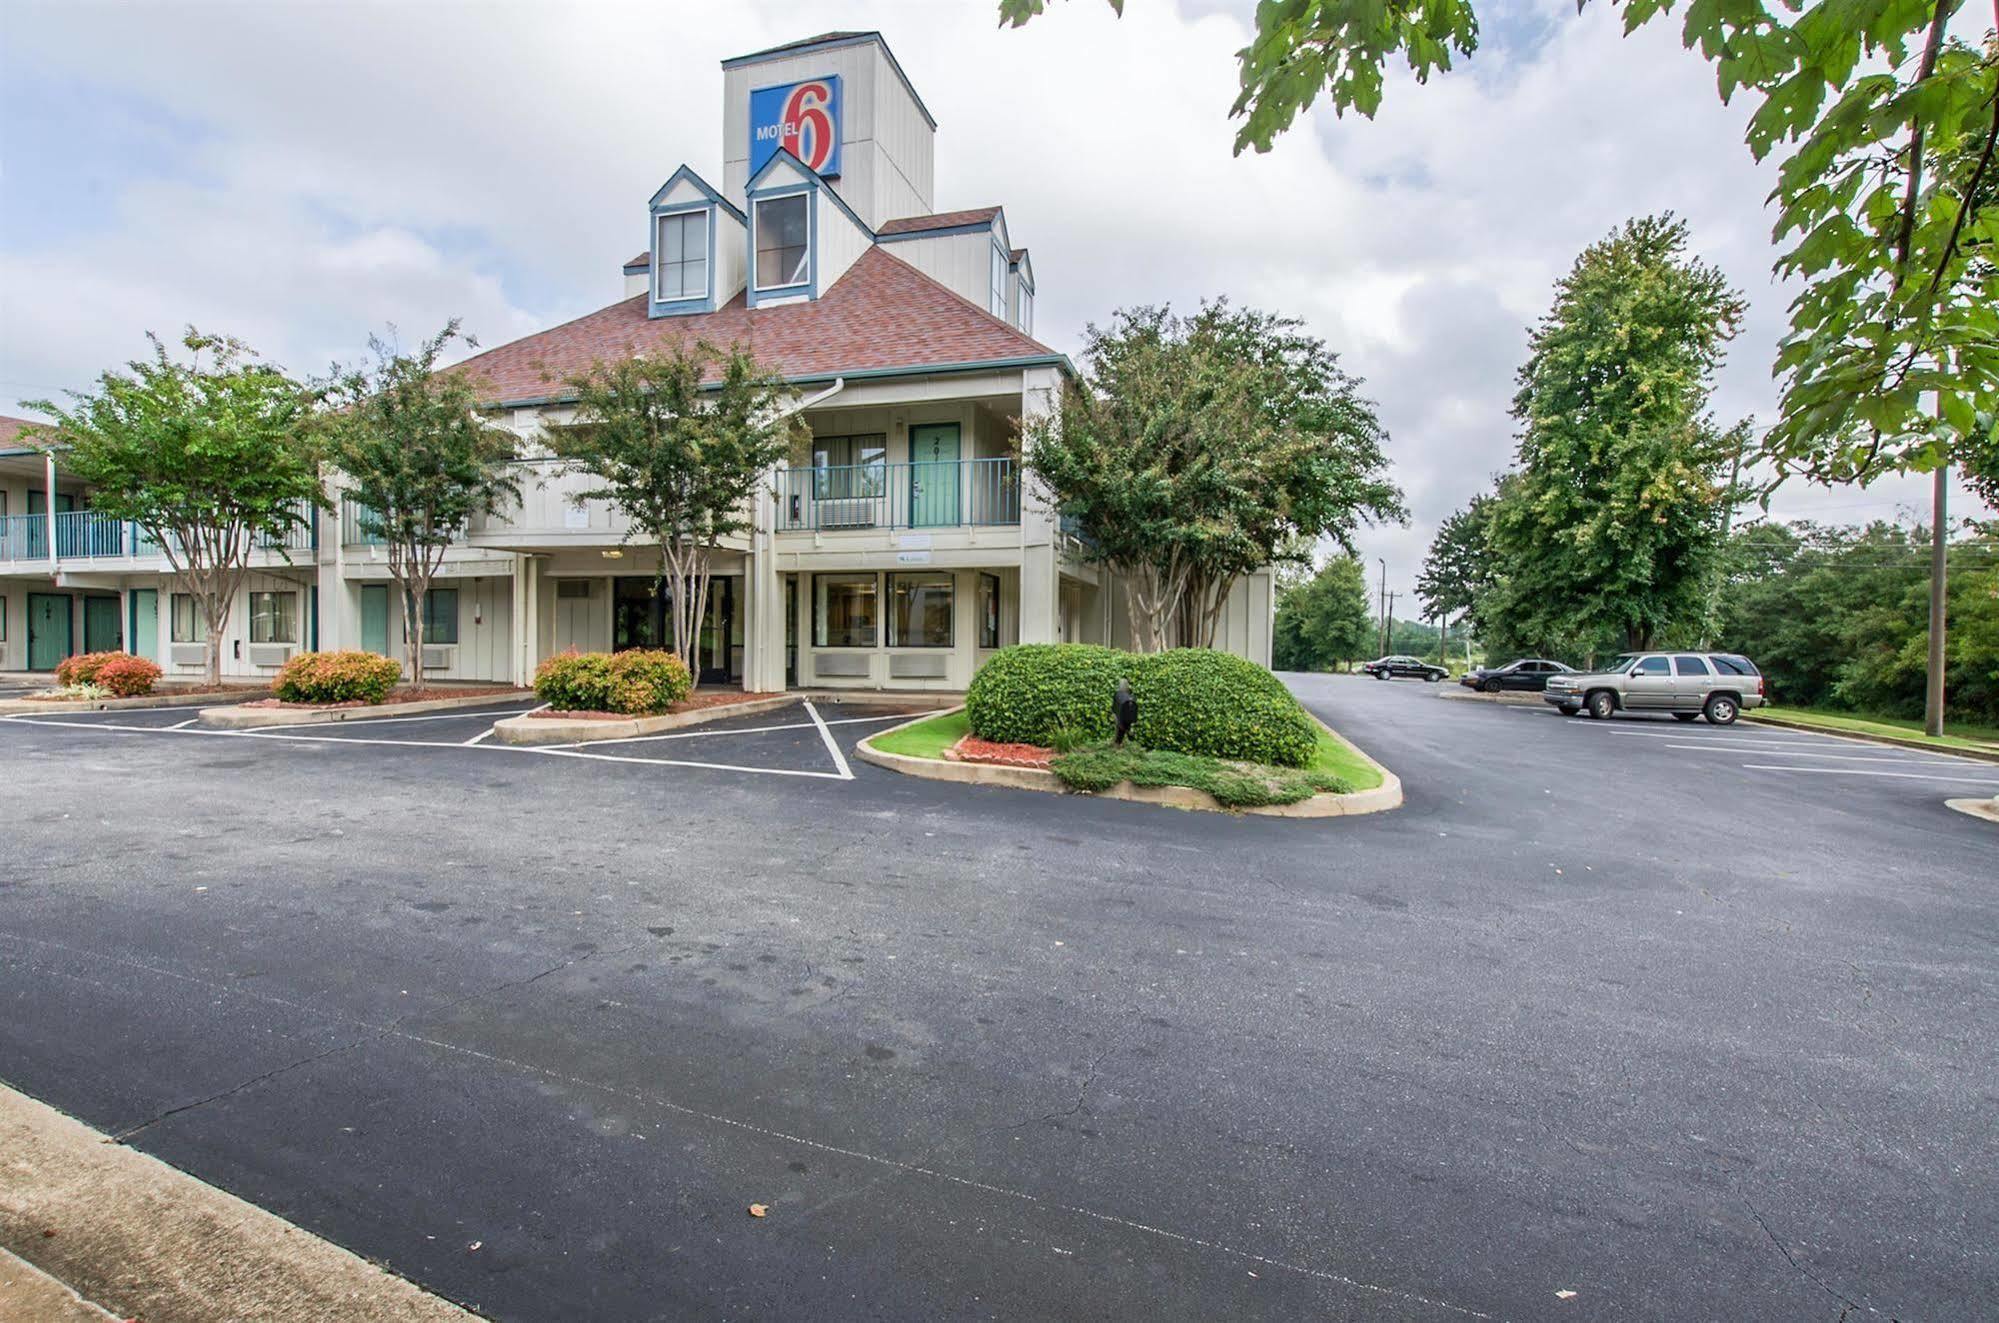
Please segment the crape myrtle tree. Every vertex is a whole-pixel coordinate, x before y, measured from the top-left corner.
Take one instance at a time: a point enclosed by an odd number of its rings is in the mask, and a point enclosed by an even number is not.
[[[1373,643],[1375,631],[1369,605],[1363,565],[1352,555],[1337,555],[1328,559],[1311,577],[1284,590],[1276,607],[1273,643],[1273,663],[1276,669],[1322,671],[1353,662]]]
[[[1385,478],[1384,433],[1358,386],[1321,342],[1302,333],[1295,321],[1214,301],[1188,319],[1163,306],[1120,310],[1107,328],[1092,324],[1085,333],[1084,377],[1066,381],[1057,411],[1022,426],[1024,463],[1058,508],[1086,532],[1086,554],[1116,571],[1124,582],[1131,635],[1139,651],[1157,651],[1173,643],[1211,647],[1228,595],[1243,576],[1323,537],[1346,545],[1364,521],[1403,518],[1400,494]]]
[[[654,591],[669,603],[674,651],[698,681],[698,628],[706,613],[713,555],[724,539],[749,530],[753,499],[768,470],[810,434],[792,406],[792,392],[781,378],[763,369],[746,349],[673,341],[657,352],[597,365],[567,382],[577,401],[574,422],[548,429],[546,442],[567,470],[595,481],[579,498],[606,500],[629,520],[627,539],[655,543],[662,553]]]
[[[1961,0],[1693,0],[1595,0],[1618,8],[1627,32],[1677,10],[1684,43],[1714,65],[1721,100],[1747,94],[1755,105],[1745,139],[1756,160],[1782,152],[1774,204],[1777,274],[1803,282],[1774,368],[1783,379],[1779,417],[1759,447],[1779,477],[1798,472],[1822,481],[1863,481],[1889,470],[1932,470],[1955,459],[1987,493],[1999,484],[1999,322],[1999,43],[1991,33],[1999,13]],[[1236,150],[1264,150],[1323,94],[1337,113],[1376,114],[1390,61],[1403,62],[1420,83],[1477,50],[1479,31],[1474,0],[1267,0],[1257,5],[1253,41],[1239,52]],[[1045,10],[1047,0],[998,0],[1001,22],[1019,26]]]
[[[519,484],[510,464],[516,453],[516,437],[480,415],[478,384],[461,372],[438,371],[438,361],[455,339],[475,348],[455,318],[441,331],[406,354],[379,337],[370,337],[374,363],[337,369],[326,388],[328,457],[346,479],[346,495],[358,504],[364,530],[382,536],[390,575],[402,592],[407,669],[413,684],[422,689],[426,597],[449,547],[462,537],[475,516],[496,514],[519,499]]]
[[[1645,649],[1669,633],[1704,633],[1729,495],[1723,473],[1742,436],[1719,431],[1706,414],[1712,377],[1744,308],[1720,270],[1686,257],[1686,226],[1667,215],[1633,220],[1586,250],[1557,287],[1555,305],[1530,336],[1531,357],[1521,370],[1512,412],[1519,425],[1518,472],[1491,516],[1488,547],[1506,571],[1483,606],[1517,635],[1553,641],[1619,632],[1626,649]]]
[[[159,547],[171,570],[175,587],[192,597],[205,631],[207,684],[220,685],[222,643],[235,600],[245,581],[250,553],[259,544],[281,547],[289,531],[310,526],[315,509],[327,506],[320,473],[321,452],[311,392],[238,340],[189,328],[179,342],[188,357],[179,360],[151,333],[152,356],[101,374],[94,390],[71,393],[67,408],[42,399],[25,403],[57,420],[38,435],[38,444],[59,454],[60,466],[90,485],[92,509],[106,517],[135,524]]]

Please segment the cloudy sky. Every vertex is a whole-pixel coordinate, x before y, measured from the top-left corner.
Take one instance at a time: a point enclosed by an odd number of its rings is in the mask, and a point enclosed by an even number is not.
[[[236,334],[300,373],[356,356],[387,322],[417,336],[458,315],[489,347],[618,299],[621,261],[645,246],[646,199],[680,162],[720,179],[720,59],[831,28],[880,28],[938,120],[938,208],[999,204],[1036,259],[1039,335],[1064,351],[1117,306],[1220,295],[1299,316],[1340,351],[1380,405],[1413,524],[1369,533],[1361,550],[1389,561],[1388,585],[1406,596],[1435,524],[1508,464],[1513,442],[1506,408],[1527,332],[1578,249],[1632,215],[1671,209],[1689,219],[1698,251],[1730,273],[1753,309],[1716,394],[1724,418],[1772,414],[1769,364],[1787,296],[1769,277],[1768,168],[1752,165],[1740,141],[1746,108],[1720,106],[1709,69],[1660,24],[1626,40],[1611,8],[1532,0],[1482,0],[1486,42],[1469,64],[1426,87],[1396,82],[1374,122],[1316,111],[1265,156],[1232,157],[1233,52],[1245,43],[1254,0],[1128,0],[1122,22],[1099,0],[1069,0],[1022,31],[998,30],[993,0],[574,3],[96,3],[91,0],[7,0],[0,8],[0,413],[75,386],[185,324]],[[1851,521],[1928,508],[1927,479],[1782,494],[1777,511]]]

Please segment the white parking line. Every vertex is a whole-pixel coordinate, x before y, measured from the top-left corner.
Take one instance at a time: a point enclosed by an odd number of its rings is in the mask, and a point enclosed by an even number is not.
[[[546,756],[643,765],[700,768],[757,774],[788,776],[814,779],[852,780],[851,773],[846,771],[842,758],[842,772],[753,767],[740,765],[697,761],[650,758],[591,753],[583,750],[548,746],[524,747],[487,745],[479,747],[487,750],[516,752]]]
[[[731,729],[706,729],[668,732],[657,734],[589,741],[569,742],[538,747],[556,749],[585,748],[600,745],[621,745],[635,743],[802,730],[816,728],[813,722],[794,723]],[[818,726],[827,726],[905,720],[910,716],[906,713],[880,717],[846,718],[818,722]]]
[[[523,715],[535,709],[514,709],[510,710],[478,711],[473,710],[403,717],[359,717],[332,723],[310,723],[344,727],[418,723],[481,718],[498,719]],[[245,733],[265,733],[303,728],[295,726],[255,728]]]
[[[1795,750],[1770,750],[1768,755],[1790,758],[1812,758],[1896,764],[1915,766],[1965,766],[1971,761],[1946,757],[1937,758],[1878,756],[1815,751],[1799,749]],[[1738,756],[1741,751],[1739,747],[1725,747],[1708,743],[1667,744],[1666,748],[1709,751],[1728,756]]]
[[[1743,764],[1744,769],[1782,771],[1805,774],[1868,776],[1904,779],[1925,779],[1967,784],[1999,786],[1999,777],[1962,777],[1939,773],[1899,772],[1864,769],[1809,767],[1779,764],[1775,765]]]
[[[825,745],[839,769],[841,779],[852,780],[853,775],[843,754],[823,719],[812,702],[806,701],[803,707],[818,728]]]

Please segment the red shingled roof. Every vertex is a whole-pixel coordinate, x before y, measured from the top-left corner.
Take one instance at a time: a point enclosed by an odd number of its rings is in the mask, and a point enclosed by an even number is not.
[[[640,253],[635,257],[624,264],[624,269],[628,270],[633,267],[640,266],[650,266],[650,249]]]
[[[26,430],[32,428],[46,427],[47,423],[11,416],[0,416],[0,448],[14,448],[28,444],[21,434]]]
[[[877,234],[884,235],[923,231],[989,222],[1001,212],[999,207],[994,206],[894,219],[884,222],[878,229]]]
[[[678,340],[743,346],[766,368],[788,378],[820,377],[871,370],[928,368],[1023,358],[1058,359],[1057,353],[881,249],[870,249],[819,299],[751,310],[741,293],[716,312],[648,319],[646,295],[634,296],[576,320],[474,356],[454,369],[483,376],[495,403],[548,398],[564,394],[564,381],[598,361],[624,357]]]

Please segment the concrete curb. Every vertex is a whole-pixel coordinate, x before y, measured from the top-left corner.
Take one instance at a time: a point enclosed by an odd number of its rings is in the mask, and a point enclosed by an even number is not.
[[[1438,694],[1439,698],[1511,705],[1527,705],[1540,704],[1544,701],[1541,692],[1506,691],[1490,694],[1471,689],[1451,681],[1450,687],[1444,689]]]
[[[1953,799],[1945,801],[1947,807],[1959,812],[1999,825],[1999,796],[1991,799]]]
[[[1999,750],[1983,750],[1941,745],[1916,738],[1906,738],[1840,729],[1790,719],[1780,716],[1770,716],[1743,711],[1738,719],[1743,722],[1874,744],[1963,757],[1977,761],[1999,763]]]
[[[635,738],[695,726],[733,716],[754,715],[807,701],[865,706],[900,706],[928,702],[945,709],[962,705],[962,697],[954,694],[934,695],[864,691],[817,691],[801,690],[745,702],[639,718],[604,720],[518,717],[504,719],[494,724],[494,743],[516,746],[565,745]]]
[[[214,729],[249,729],[269,727],[333,724],[345,721],[465,709],[535,697],[530,689],[507,692],[338,708],[255,708],[238,705],[204,708],[197,719],[202,727]]]
[[[116,1323],[116,1316],[84,1298],[67,1286],[5,1249],[0,1249],[0,1318],[27,1320],[46,1323]]]
[[[22,1093],[0,1088],[0,1245],[88,1300],[148,1323],[200,1323],[221,1319],[282,1319],[289,1323],[464,1323],[476,1316],[280,1218],[107,1137]]]
[[[789,694],[780,696],[646,717],[611,720],[570,719],[520,716],[502,719],[494,724],[494,743],[513,746],[563,745],[632,738],[685,728],[732,716],[755,715],[798,703],[803,700]]]
[[[194,706],[216,703],[218,699],[228,697],[211,692],[200,694],[156,694],[132,698],[82,701],[37,701],[25,699],[0,699],[0,715],[32,713],[58,714],[82,711],[106,711]],[[269,691],[245,688],[244,697],[265,695]]]
[[[1323,818],[1361,815],[1400,807],[1403,797],[1399,778],[1315,716],[1316,724],[1382,774],[1381,786],[1345,795],[1320,794],[1294,804],[1235,809],[1222,805],[1206,792],[1187,787],[1144,787],[1125,782],[1100,793],[1071,791],[1054,772],[1040,769],[922,758],[886,752],[875,748],[872,741],[940,715],[928,713],[863,739],[854,750],[860,760],[898,773],[935,780],[1119,800],[1190,810],[1284,818]]]

